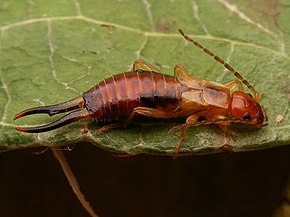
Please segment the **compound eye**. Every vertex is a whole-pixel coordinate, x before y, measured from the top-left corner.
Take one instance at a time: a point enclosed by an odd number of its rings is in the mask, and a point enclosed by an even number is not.
[[[250,117],[249,113],[245,113],[243,117],[244,120],[251,120],[251,115]]]

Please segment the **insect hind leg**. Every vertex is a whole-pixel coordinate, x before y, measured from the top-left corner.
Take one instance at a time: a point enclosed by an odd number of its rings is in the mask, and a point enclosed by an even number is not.
[[[141,106],[133,109],[133,110],[128,117],[125,122],[125,125],[127,125],[131,122],[135,115],[137,115],[137,114],[153,118],[163,118],[167,119],[170,118],[174,118],[174,116],[170,113],[165,112],[158,109],[146,107],[141,107]]]
[[[121,127],[125,127],[129,125],[132,121],[135,115],[139,114],[140,115],[146,116],[154,118],[172,118],[173,116],[169,113],[157,109],[146,107],[135,107],[128,117],[123,123],[114,123],[106,125],[102,127],[96,131],[96,134],[99,134],[108,130]]]
[[[109,130],[117,128],[125,127],[125,124],[121,123],[112,123],[114,124],[110,124],[103,126],[97,130],[96,131],[95,133],[98,134],[100,134]]]

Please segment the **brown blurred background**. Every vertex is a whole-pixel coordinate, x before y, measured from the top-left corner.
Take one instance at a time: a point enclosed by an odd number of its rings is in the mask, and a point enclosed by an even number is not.
[[[79,182],[82,191],[100,217],[141,217],[146,216],[159,217],[166,216],[173,217],[202,216],[270,217],[285,200],[284,193],[288,181],[290,168],[290,147],[288,146],[260,151],[243,153],[227,153],[199,156],[181,157],[175,160],[171,157],[143,155],[121,158],[116,156],[88,143],[77,143],[71,151],[63,151]],[[73,193],[63,173],[59,164],[53,156],[50,150],[37,156],[31,152],[44,150],[39,148],[12,151],[0,154],[0,215],[12,217],[17,216],[36,216],[49,217],[60,216],[64,217],[75,216],[89,216],[83,209]]]

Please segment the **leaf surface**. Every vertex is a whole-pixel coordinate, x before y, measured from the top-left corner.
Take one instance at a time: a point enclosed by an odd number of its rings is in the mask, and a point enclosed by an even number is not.
[[[175,64],[183,64],[193,76],[221,83],[236,79],[220,65],[201,51],[185,41],[178,33],[178,28],[182,29],[188,34],[228,62],[246,78],[260,92],[265,93],[261,103],[266,109],[269,120],[268,126],[258,130],[246,127],[235,126],[230,129],[239,137],[235,140],[225,137],[216,126],[205,126],[190,128],[182,144],[182,153],[210,153],[218,151],[223,147],[231,147],[235,151],[245,151],[285,145],[290,143],[289,103],[290,99],[290,27],[288,23],[290,11],[286,0],[272,3],[270,11],[257,1],[228,1],[224,0],[212,1],[197,0],[193,1],[133,1],[119,1],[61,0],[53,4],[43,1],[4,1],[0,2],[0,147],[4,150],[29,146],[44,145],[50,146],[70,144],[82,140],[87,140],[110,151],[133,154],[143,153],[156,154],[173,154],[179,132],[168,134],[169,129],[177,124],[165,123],[157,123],[150,126],[134,124],[125,129],[115,129],[99,135],[94,133],[98,126],[89,120],[81,121],[49,132],[37,134],[26,134],[15,131],[14,126],[36,126],[51,122],[61,116],[52,117],[41,115],[29,116],[16,121],[11,120],[18,111],[37,106],[55,104],[77,97],[103,79],[117,73],[129,70],[135,59],[140,58],[152,63],[164,73],[172,75]],[[87,127],[89,132],[82,133]]]

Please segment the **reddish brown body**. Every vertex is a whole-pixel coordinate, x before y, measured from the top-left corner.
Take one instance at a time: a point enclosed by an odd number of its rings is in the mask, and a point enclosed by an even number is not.
[[[137,71],[133,72],[127,72],[115,75],[104,80],[88,91],[83,94],[83,98],[85,102],[85,107],[88,111],[92,119],[97,122],[110,120],[123,121],[127,119],[132,112],[134,108],[141,107],[146,107],[158,109],[167,112],[172,112],[177,108],[181,98],[181,93],[189,88],[184,85],[179,84],[175,78],[176,77],[150,71]]]
[[[16,127],[16,129],[22,132],[37,133],[52,130],[76,121],[83,118],[90,118],[96,122],[115,123],[106,125],[97,132],[101,132],[116,127],[128,125],[135,115],[141,115],[156,118],[173,118],[186,117],[186,122],[180,126],[173,129],[182,129],[179,139],[176,145],[176,153],[178,153],[182,141],[186,133],[188,127],[193,126],[212,124],[216,124],[227,133],[232,133],[226,128],[229,124],[234,123],[249,124],[260,127],[265,125],[263,123],[266,115],[259,103],[261,96],[248,81],[244,79],[240,73],[236,71],[219,57],[215,55],[206,48],[186,35],[180,30],[183,37],[212,57],[237,77],[238,79],[223,84],[219,84],[214,82],[192,77],[182,65],[176,65],[174,71],[174,76],[166,75],[159,72],[159,70],[150,64],[140,60],[135,61],[131,71],[114,75],[98,83],[97,85],[86,92],[80,97],[67,102],[55,105],[38,107],[25,110],[15,115],[14,120],[27,115],[38,113],[46,113],[52,115],[69,111],[75,110],[56,121],[46,125],[34,127]],[[243,84],[247,86],[254,96],[244,93]],[[234,90],[237,86],[239,90]]]

